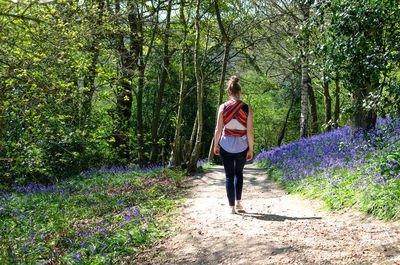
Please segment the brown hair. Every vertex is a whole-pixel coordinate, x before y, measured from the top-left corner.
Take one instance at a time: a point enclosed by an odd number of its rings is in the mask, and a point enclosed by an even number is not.
[[[230,79],[227,86],[227,92],[231,94],[231,95],[238,96],[241,91],[241,87],[239,83],[239,78],[237,76],[233,75]]]

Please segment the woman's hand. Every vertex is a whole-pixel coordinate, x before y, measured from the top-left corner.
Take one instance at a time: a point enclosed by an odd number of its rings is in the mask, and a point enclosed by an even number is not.
[[[248,150],[246,156],[246,161],[248,161],[252,160],[253,156],[253,151],[252,150]]]
[[[214,146],[214,154],[216,155],[220,155],[220,149],[218,145],[216,146]]]

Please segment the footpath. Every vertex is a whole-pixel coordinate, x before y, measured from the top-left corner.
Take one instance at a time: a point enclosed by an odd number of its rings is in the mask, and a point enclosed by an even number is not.
[[[400,222],[386,222],[352,210],[331,212],[323,208],[322,202],[304,199],[297,195],[290,195],[277,183],[268,177],[265,170],[250,164],[245,166],[242,204],[246,212],[234,215],[230,213],[226,198],[224,170],[222,166],[213,167],[191,178],[189,182],[189,193],[177,222],[176,235],[166,240],[157,247],[160,254],[147,263],[152,264],[194,264],[198,265],[215,264],[244,264],[248,265],[261,264],[368,264],[386,265],[400,264]]]

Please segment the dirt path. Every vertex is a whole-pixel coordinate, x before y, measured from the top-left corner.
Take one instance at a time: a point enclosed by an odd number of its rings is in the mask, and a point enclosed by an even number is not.
[[[400,222],[384,222],[354,211],[338,212],[330,212],[323,210],[320,202],[301,199],[299,196],[288,195],[279,185],[268,178],[264,170],[252,165],[246,165],[243,195],[243,203],[246,213],[234,215],[230,214],[225,191],[223,167],[219,166],[207,170],[190,181],[190,195],[184,206],[183,213],[178,220],[180,227],[176,235],[159,246],[161,254],[150,264],[293,264],[400,264]]]

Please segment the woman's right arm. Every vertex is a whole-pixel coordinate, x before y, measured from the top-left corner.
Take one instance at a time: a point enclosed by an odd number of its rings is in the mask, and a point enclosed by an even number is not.
[[[214,139],[214,153],[215,155],[219,155],[220,153],[219,145],[218,145],[223,128],[223,104],[219,106],[217,121],[215,130]]]

